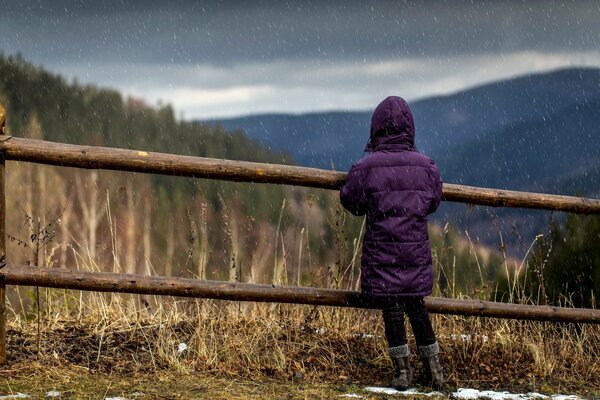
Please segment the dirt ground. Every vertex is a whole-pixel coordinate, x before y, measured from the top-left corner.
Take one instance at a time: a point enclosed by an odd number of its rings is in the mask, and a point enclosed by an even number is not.
[[[317,399],[352,398],[351,395],[359,395],[364,399],[376,399],[397,398],[397,396],[371,393],[364,391],[364,385],[345,381],[313,383],[302,381],[272,379],[252,380],[232,377],[228,379],[204,374],[180,374],[169,372],[146,374],[135,373],[129,376],[117,374],[95,373],[74,370],[44,369],[40,366],[40,370],[28,376],[22,376],[15,369],[14,376],[3,380],[0,384],[0,397],[20,393],[26,394],[35,399],[49,398],[48,394],[55,394],[55,398],[74,399],[194,399],[228,400],[233,399]],[[3,376],[8,372],[3,369]],[[434,398],[449,398],[445,396]]]
[[[91,371],[75,365],[60,367],[52,367],[36,362],[0,367],[0,398],[17,398],[19,393],[25,394],[34,399],[58,398],[67,399],[108,399],[112,400],[139,399],[209,399],[213,400],[246,399],[309,399],[360,398],[369,400],[374,399],[453,399],[452,392],[458,388],[450,382],[444,387],[443,396],[432,396],[418,395],[414,396],[372,393],[364,389],[370,385],[385,385],[385,382],[366,382],[354,381],[343,376],[336,380],[309,381],[301,377],[288,379],[271,378],[253,379],[233,376],[227,377],[221,374],[197,373],[179,373],[172,371],[139,372],[128,374]],[[600,393],[591,388],[580,387],[575,393],[585,399],[600,399]],[[430,389],[420,387],[419,391],[427,393]],[[518,387],[513,387],[512,392],[520,393]],[[575,392],[566,390],[569,395]],[[544,391],[543,386],[538,389]]]

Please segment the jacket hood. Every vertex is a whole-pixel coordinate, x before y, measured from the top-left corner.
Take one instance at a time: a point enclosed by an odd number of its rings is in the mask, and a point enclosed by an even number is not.
[[[414,148],[415,128],[412,113],[406,101],[400,97],[396,96],[390,96],[383,100],[375,109],[371,118],[370,139],[365,151],[370,152],[374,151],[381,144],[394,144],[401,145],[408,148]]]

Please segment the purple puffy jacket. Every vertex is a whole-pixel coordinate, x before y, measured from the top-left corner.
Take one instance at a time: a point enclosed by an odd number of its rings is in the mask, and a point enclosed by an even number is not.
[[[366,150],[370,153],[353,165],[340,192],[340,199],[343,206],[355,215],[367,214],[362,253],[361,287],[363,292],[378,296],[426,296],[431,294],[433,285],[432,259],[427,227],[427,215],[436,210],[442,198],[442,183],[438,169],[431,159],[417,151],[414,146],[415,127],[411,111],[407,103],[401,97],[388,97],[379,104],[372,115],[370,140]]]

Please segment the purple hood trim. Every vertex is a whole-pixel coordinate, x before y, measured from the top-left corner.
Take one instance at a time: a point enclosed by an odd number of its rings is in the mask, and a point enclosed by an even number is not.
[[[406,149],[414,149],[415,129],[414,120],[410,109],[406,101],[400,97],[396,96],[390,96],[385,99],[378,105],[374,111],[371,120],[370,139],[365,149],[366,152],[371,152],[380,149],[380,145],[387,145],[392,144],[396,145],[401,144],[407,146]]]

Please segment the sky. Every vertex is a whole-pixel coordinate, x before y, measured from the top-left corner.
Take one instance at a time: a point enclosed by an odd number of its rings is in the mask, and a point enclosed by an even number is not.
[[[0,0],[0,51],[6,56],[20,53],[25,59],[72,80],[117,89],[125,95],[144,99],[150,105],[171,104],[181,119],[203,119],[273,112],[297,113],[332,110],[370,110],[387,95],[399,95],[410,101],[430,96],[450,93],[495,80],[572,66],[600,66],[600,1],[315,1],[199,1],[135,0],[131,1],[79,0]]]

